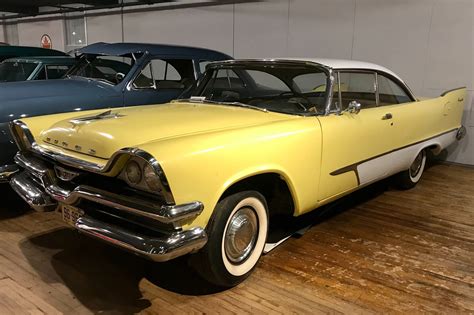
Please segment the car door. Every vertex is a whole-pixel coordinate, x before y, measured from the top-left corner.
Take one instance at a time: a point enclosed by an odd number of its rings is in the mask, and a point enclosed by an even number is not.
[[[154,58],[149,61],[140,72],[127,87],[124,92],[124,100],[125,106],[136,105],[164,103],[177,98],[182,94],[184,90],[190,87],[195,81],[195,72],[194,65],[191,59],[174,59]]]
[[[334,105],[342,109],[341,114],[332,114],[319,117],[323,138],[319,201],[323,203],[331,200],[360,186],[366,185],[384,176],[386,172],[385,165],[378,162],[376,158],[391,150],[393,146],[391,139],[395,132],[393,123],[385,108],[377,106],[376,79],[376,73],[369,71],[340,71],[336,73],[337,80],[334,96]],[[360,111],[351,111],[347,109],[351,102],[357,102],[360,106]]]

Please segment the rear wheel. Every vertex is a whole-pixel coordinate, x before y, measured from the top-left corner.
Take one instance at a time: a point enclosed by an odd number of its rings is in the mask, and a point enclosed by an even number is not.
[[[416,157],[409,169],[398,174],[397,177],[397,185],[402,189],[410,189],[414,187],[420,180],[424,171],[426,163],[426,150],[422,150]]]
[[[231,287],[241,282],[249,276],[258,262],[265,244],[268,228],[268,211],[265,199],[261,194],[255,191],[245,191],[228,196],[218,203],[214,216],[207,229],[209,239],[205,247],[193,257],[191,261],[193,266],[206,280],[220,286]]]

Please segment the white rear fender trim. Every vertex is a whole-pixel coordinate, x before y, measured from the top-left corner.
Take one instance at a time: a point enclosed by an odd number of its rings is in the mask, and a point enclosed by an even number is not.
[[[359,186],[363,186],[395,174],[408,169],[415,159],[418,154],[424,149],[431,147],[436,147],[433,151],[436,154],[451,144],[456,141],[457,128],[436,136],[383,154],[345,167],[329,173],[334,176],[352,171],[356,174]]]

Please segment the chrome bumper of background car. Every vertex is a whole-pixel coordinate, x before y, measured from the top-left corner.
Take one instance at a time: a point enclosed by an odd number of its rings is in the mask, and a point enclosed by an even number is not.
[[[75,227],[81,232],[104,241],[111,244],[133,252],[141,256],[144,256],[155,261],[162,262],[199,250],[206,244],[207,240],[206,232],[201,228],[196,228],[185,231],[177,232],[158,238],[141,235],[134,232],[133,233],[120,227],[108,224],[90,217],[85,216],[79,219],[76,223]]]
[[[18,154],[15,158],[16,163],[26,172],[14,175],[10,182],[13,189],[36,210],[41,211],[47,211],[54,210],[53,204],[59,202],[63,204],[74,205],[78,203],[82,200],[88,200],[109,207],[136,215],[143,216],[164,223],[176,223],[190,219],[200,214],[203,209],[202,203],[197,201],[189,203],[177,205],[160,205],[155,202],[121,195],[84,185],[77,186],[72,190],[65,189],[58,184],[54,177],[54,171],[50,169],[42,160],[29,156]]]
[[[19,171],[19,167],[16,165],[6,165],[0,167],[0,183],[8,183],[10,177]]]

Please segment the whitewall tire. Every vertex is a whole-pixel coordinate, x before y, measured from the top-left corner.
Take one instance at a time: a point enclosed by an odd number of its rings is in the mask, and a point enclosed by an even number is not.
[[[423,174],[426,164],[427,157],[426,150],[422,150],[415,158],[409,169],[398,174],[397,178],[397,182],[398,186],[402,189],[409,189],[414,187],[420,180]]]
[[[266,240],[268,229],[268,211],[265,199],[261,194],[255,191],[245,191],[228,196],[220,201],[207,228],[208,238],[208,243],[199,253],[195,254],[191,261],[196,270],[208,281],[220,286],[231,287],[236,285],[248,277],[254,269],[260,259]]]

